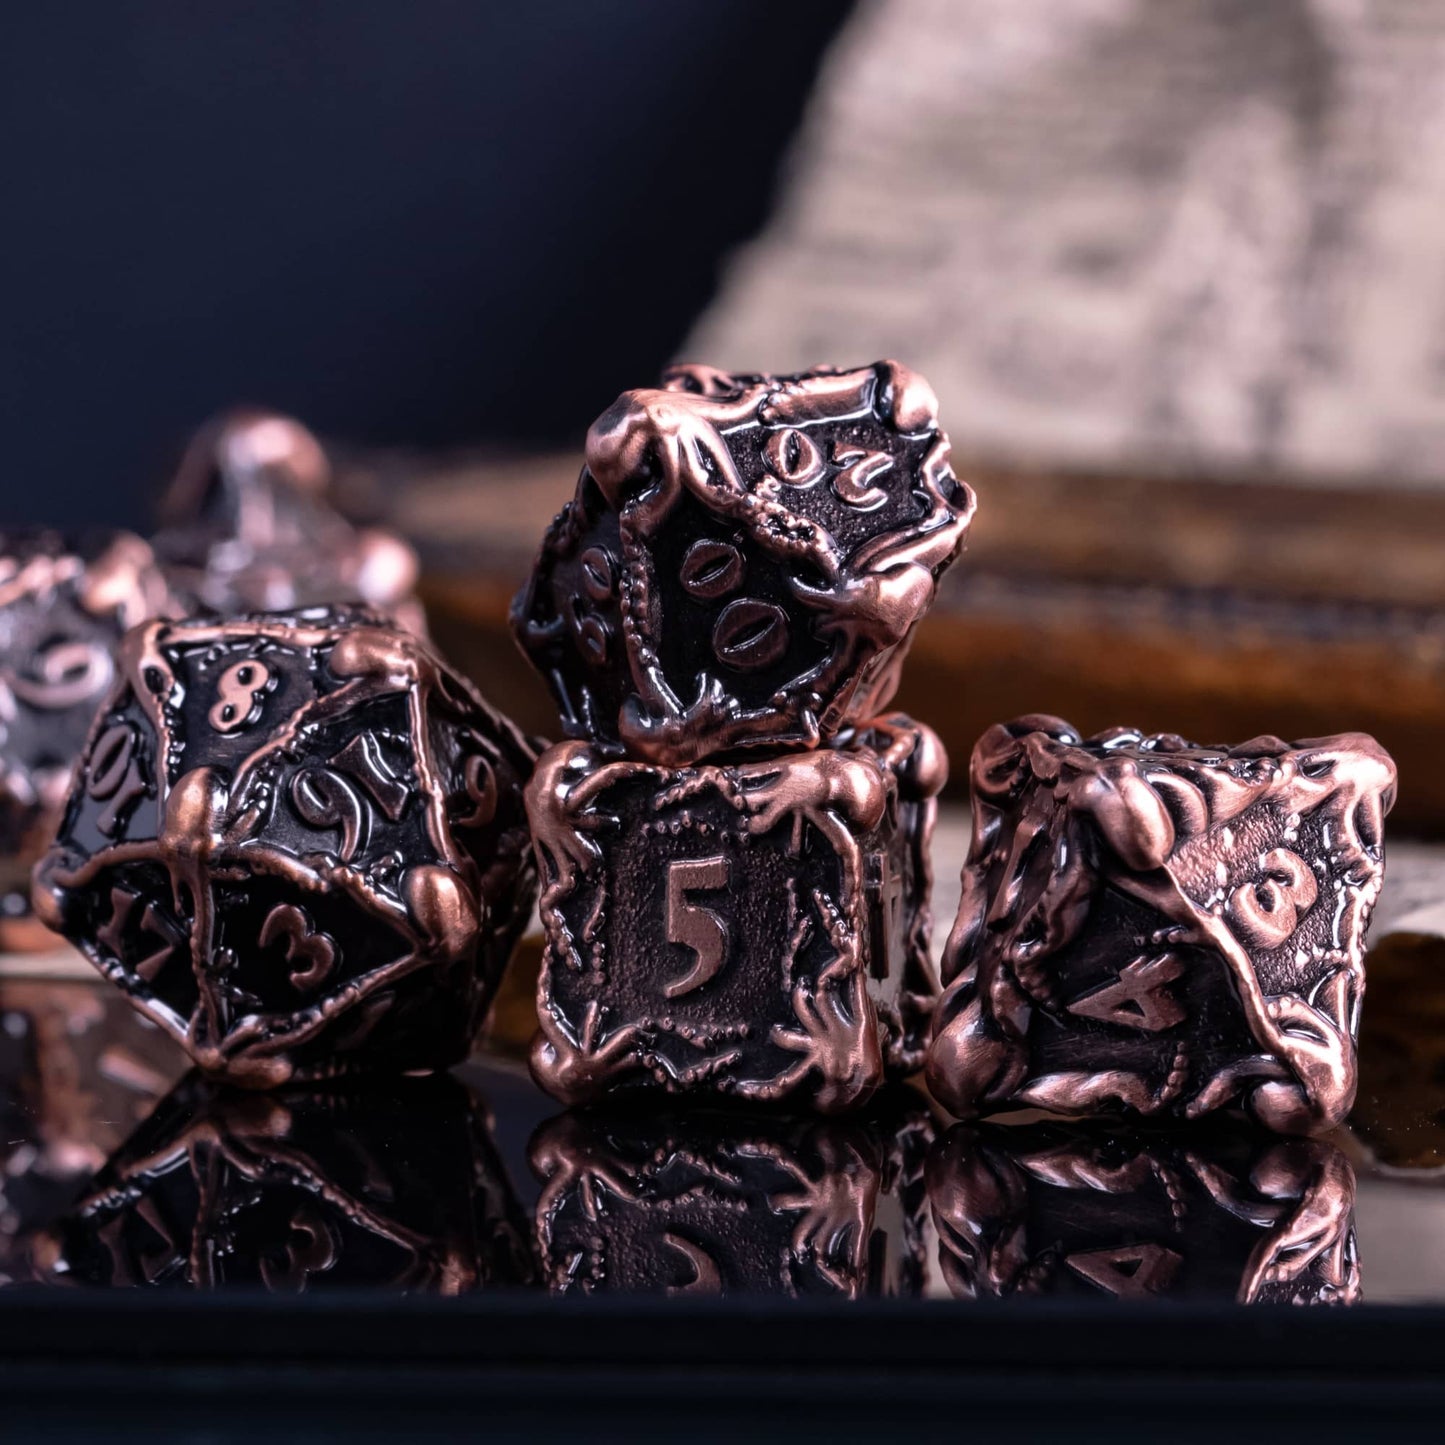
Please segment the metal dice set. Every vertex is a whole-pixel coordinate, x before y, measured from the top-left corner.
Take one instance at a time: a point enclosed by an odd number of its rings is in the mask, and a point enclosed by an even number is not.
[[[936,989],[929,953],[929,838],[947,760],[931,730],[887,709],[912,635],[967,534],[975,498],[953,475],[932,389],[902,365],[779,377],[677,367],[658,389],[627,392],[592,426],[575,496],[554,521],[512,615],[518,642],[554,691],[567,739],[542,754],[526,796],[539,869],[544,947],[532,1068],[541,1085],[568,1104],[643,1092],[800,1103],[831,1113],[862,1103],[885,1078],[918,1070]]]

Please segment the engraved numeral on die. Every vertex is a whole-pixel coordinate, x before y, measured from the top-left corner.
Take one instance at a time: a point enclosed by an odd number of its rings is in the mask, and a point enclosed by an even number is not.
[[[272,679],[270,669],[257,659],[244,659],[233,664],[220,675],[216,687],[216,701],[208,713],[208,722],[216,732],[226,735],[239,731],[253,723],[259,718],[263,699]]]
[[[1185,1010],[1166,985],[1183,974],[1183,962],[1172,952],[1138,959],[1120,971],[1117,981],[1087,994],[1067,1005],[1071,1013],[1147,1032],[1158,1032],[1180,1023],[1185,1017]]]
[[[135,756],[136,737],[130,723],[117,722],[105,730],[97,740],[90,756],[86,789],[90,798],[107,804],[96,820],[98,828],[108,835],[113,833],[119,817],[130,803],[148,791]]]
[[[1181,1256],[1166,1247],[1151,1243],[1145,1243],[1073,1254],[1066,1257],[1065,1264],[1076,1273],[1107,1292],[1121,1298],[1144,1298],[1162,1293],[1169,1287],[1182,1261]]]
[[[1312,907],[1318,897],[1318,885],[1310,867],[1301,857],[1288,849],[1276,848],[1263,855],[1259,860],[1258,878],[1235,889],[1229,897],[1227,908],[1228,917],[1246,943],[1263,948],[1278,947],[1293,934],[1302,915]]]
[[[335,966],[336,952],[334,941],[325,933],[315,929],[310,919],[301,909],[289,904],[278,904],[265,918],[258,936],[259,946],[266,948],[277,942],[285,941],[287,961],[296,965],[290,975],[290,981],[298,990],[309,991],[320,985],[330,974]]]
[[[187,941],[185,932],[152,902],[146,902],[139,921],[139,932],[162,940],[163,946],[128,967],[146,984],[152,984],[169,961]],[[111,893],[112,916],[96,933],[96,942],[124,963],[125,934],[133,911],[140,900],[140,895],[120,887],[113,887]]]
[[[703,859],[674,861],[669,865],[667,884],[667,941],[689,949],[695,956],[694,964],[687,974],[665,986],[662,993],[669,998],[677,998],[693,991],[715,976],[726,961],[729,941],[729,925],[716,911],[688,901],[688,893],[720,890],[729,886],[728,858],[720,855]]]

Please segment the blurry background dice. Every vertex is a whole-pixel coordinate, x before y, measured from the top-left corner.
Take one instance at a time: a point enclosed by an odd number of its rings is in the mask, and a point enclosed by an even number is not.
[[[683,1119],[593,1109],[564,1115],[541,1126],[530,1145],[531,1164],[543,1186],[534,1213],[544,1282],[555,1293],[763,1294],[808,1298],[921,1294],[926,1274],[924,1163],[934,1128],[921,1096],[901,1089],[856,1118],[823,1120],[759,1112],[692,1111]]]
[[[1354,1098],[1365,929],[1384,873],[1383,820],[1395,797],[1395,765],[1373,739],[1358,733],[1293,744],[1268,736],[1231,748],[1210,748],[1120,729],[1084,742],[1057,718],[1029,717],[985,733],[972,757],[973,832],[959,914],[945,952],[944,981],[928,1063],[928,1083],[940,1102],[960,1116],[1029,1105],[1075,1115],[1114,1110],[1192,1117],[1239,1102],[1262,1124],[1289,1133],[1321,1132],[1343,1121]]]
[[[1110,1296],[1130,1301],[1181,1298],[1273,1304],[1354,1304],[1362,1295],[1354,1228],[1355,1172],[1344,1155],[1326,1140],[1273,1139],[1247,1127],[1144,1134],[1092,1124],[1040,1124],[1024,1127],[955,1125],[934,1148],[927,1163],[927,1187],[945,1280],[953,1294],[961,1298]]]
[[[0,949],[42,944],[49,936],[29,918],[29,871],[50,841],[62,807],[72,767],[84,743],[93,713],[110,685],[115,669],[113,652],[125,630],[170,608],[166,586],[146,542],[126,532],[103,532],[72,538],[50,531],[0,532]]]
[[[558,744],[542,755],[526,796],[542,880],[541,913],[546,942],[538,995],[540,1030],[532,1053],[533,1071],[544,1088],[568,1104],[641,1088],[772,1101],[795,1095],[828,1112],[865,1101],[885,1076],[918,1068],[936,988],[930,961],[927,858],[935,796],[946,778],[943,751],[931,731],[895,714],[831,748],[678,769],[607,757],[580,740]]]
[[[961,549],[975,507],[971,490],[954,477],[932,389],[902,365],[887,361],[853,371],[822,370],[795,377],[736,376],[701,367],[676,368],[663,389],[626,392],[592,427],[577,492],[547,533],[531,581],[514,603],[513,622],[520,644],[556,694],[566,734],[674,767],[739,746],[763,751],[816,745],[850,721],[872,717],[889,703],[911,633],[934,597],[937,580]]]
[[[520,790],[535,756],[528,742],[420,639],[361,609],[315,609],[213,622],[151,623],[127,636],[117,685],[97,716],[56,843],[36,870],[36,908],[212,1073],[257,1086],[373,1066],[407,1069],[448,1066],[466,1055],[529,911],[535,884]]]
[[[324,604],[360,602],[380,609],[411,631],[425,632],[424,615],[414,593],[419,570],[415,553],[403,539],[383,530],[354,528],[329,503],[330,463],[318,440],[296,420],[267,412],[237,411],[213,420],[196,435],[158,508],[155,546],[175,590],[187,601],[189,611],[206,607],[223,615],[258,610],[282,610]]]
[[[66,1215],[31,1240],[31,1272],[39,1282],[66,1286],[214,1288],[239,1285],[284,1294],[363,1286],[454,1295],[491,1285],[529,1283],[536,1275],[529,1233],[486,1125],[485,1104],[450,1076],[388,1081],[384,1088],[259,1096],[218,1090],[192,1076],[120,1147]]]

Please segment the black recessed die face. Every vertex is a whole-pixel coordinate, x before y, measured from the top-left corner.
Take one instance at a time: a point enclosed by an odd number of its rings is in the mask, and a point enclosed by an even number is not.
[[[48,914],[137,1005],[176,1036],[205,1070],[240,1083],[267,1084],[376,1067],[429,1067],[464,1057],[527,915],[534,881],[520,791],[536,755],[519,733],[415,637],[365,609],[319,608],[216,622],[154,623],[127,637],[116,687],[97,718],[55,845],[37,873]]]
[[[932,601],[938,579],[962,547],[975,502],[948,467],[948,446],[927,384],[892,362],[853,372],[822,371],[796,377],[732,377],[698,368],[675,369],[663,390],[629,392],[593,426],[577,495],[549,529],[531,579],[513,607],[518,641],[556,694],[569,735],[673,766],[731,750],[810,746],[885,706],[912,629]]]

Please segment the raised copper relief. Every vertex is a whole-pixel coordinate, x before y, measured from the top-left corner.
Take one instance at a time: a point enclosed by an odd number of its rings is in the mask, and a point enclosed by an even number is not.
[[[821,370],[798,376],[733,375],[700,366],[675,367],[661,389],[628,391],[592,426],[577,493],[549,530],[530,581],[513,604],[517,640],[557,696],[565,732],[608,754],[624,752],[672,768],[739,747],[763,752],[816,746],[851,721],[870,718],[887,707],[914,627],[932,602],[939,577],[961,550],[975,506],[972,491],[955,477],[928,383],[894,361],[850,371]]]
[[[1395,767],[1375,741],[1358,733],[1294,744],[1267,736],[1233,748],[1203,748],[1177,738],[1117,730],[1085,741],[1055,717],[1028,717],[985,733],[972,758],[973,833],[960,910],[945,952],[944,981],[926,1072],[935,1097],[959,1116],[1030,1106],[1067,1114],[1112,1112],[1191,1118],[1238,1103],[1265,1126],[1287,1133],[1322,1133],[1346,1118],[1356,1087],[1356,1037],[1364,979],[1363,940],[1383,871],[1383,819],[1395,796]]]
[[[640,1089],[768,1101],[797,1097],[828,1113],[860,1104],[888,1076],[919,1068],[936,987],[931,963],[928,848],[946,760],[932,731],[896,714],[842,737],[830,748],[750,761],[672,769],[637,761],[613,761],[583,741],[561,743],[543,753],[525,796],[542,877],[541,914],[546,944],[538,991],[539,1032],[532,1053],[533,1072],[548,1092],[570,1104]]]
[[[364,610],[332,608],[234,619],[147,624],[126,636],[114,687],[95,719],[56,842],[36,871],[35,906],[209,1073],[259,1087],[375,1067],[440,1068],[465,1058],[530,908],[535,883],[520,790],[536,756],[525,738],[415,636]]]

